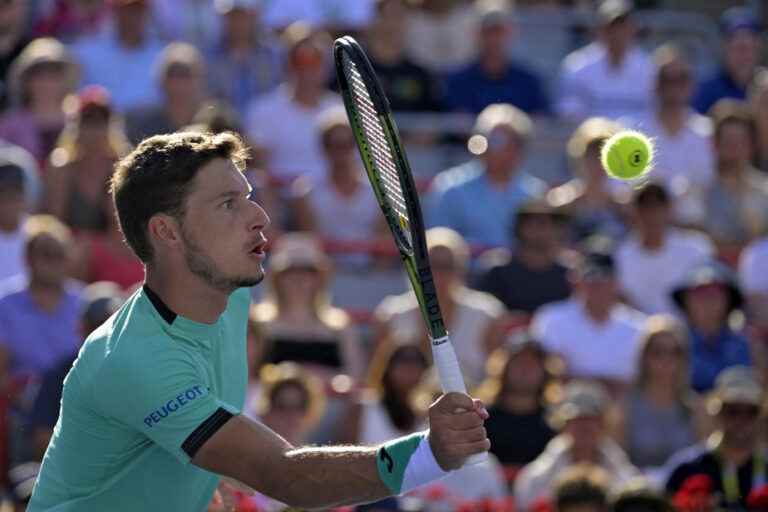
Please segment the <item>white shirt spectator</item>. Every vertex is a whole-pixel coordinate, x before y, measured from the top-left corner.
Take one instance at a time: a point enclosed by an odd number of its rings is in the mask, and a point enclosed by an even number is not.
[[[565,301],[549,304],[539,309],[534,316],[531,327],[534,336],[541,341],[547,350],[561,356],[566,364],[568,376],[586,378],[605,378],[628,382],[633,379],[636,365],[635,360],[639,342],[639,337],[644,319],[644,314],[619,303],[613,308],[607,321],[601,324],[596,323],[586,312],[581,302],[574,297]]]
[[[560,96],[556,106],[558,113],[565,117],[580,119],[592,116],[602,116],[615,119],[625,116],[636,117],[650,109],[653,93],[655,70],[652,60],[644,51],[638,48],[632,48],[628,50],[620,67],[616,68],[610,66],[606,49],[602,44],[595,42],[568,55],[563,62],[561,73]]]
[[[676,218],[683,222],[696,222],[706,214],[703,193],[715,181],[714,160],[711,137],[713,132],[711,120],[691,110],[683,129],[675,135],[668,134],[655,115],[647,115],[640,118],[634,123],[638,129],[653,138],[655,147],[653,171],[651,177],[665,186],[675,198],[673,202]]]
[[[317,121],[327,109],[340,107],[341,103],[338,96],[330,92],[323,96],[317,106],[313,108],[305,107],[293,101],[288,86],[284,84],[268,94],[257,99],[249,108],[246,119],[247,131],[253,143],[266,149],[269,154],[268,171],[279,180],[288,182],[301,175],[305,175],[314,180],[322,178],[325,172],[325,164],[317,131]]]
[[[739,260],[739,274],[740,284],[744,292],[748,294],[763,294],[768,295],[768,237],[764,237],[754,241],[744,249]]]
[[[119,44],[113,32],[105,35],[91,37],[77,41],[72,45],[71,50],[81,68],[81,79],[82,85],[98,84],[104,87],[110,92],[112,101],[118,110],[125,111],[131,108],[160,103],[160,93],[156,84],[154,69],[157,60],[162,50],[162,46],[150,38],[139,48],[125,48]]]
[[[454,348],[468,384],[479,384],[485,376],[485,366],[487,355],[484,350],[484,336],[494,321],[501,317],[505,310],[504,305],[490,294],[463,288],[457,294],[458,307],[448,328]],[[406,343],[419,339],[425,332],[422,316],[414,294],[409,292],[404,294],[385,298],[376,309],[375,314],[378,319],[387,325],[393,337],[397,342]]]
[[[435,73],[444,73],[454,71],[467,65],[475,58],[477,51],[476,39],[472,37],[457,37],[457,34],[475,34],[478,29],[478,19],[477,12],[472,6],[457,6],[447,13],[438,15],[432,15],[419,9],[414,12],[406,19],[406,38],[405,43],[407,55],[417,64]]]
[[[369,25],[374,13],[372,0],[262,0],[260,9],[265,24],[271,28],[280,29],[296,21],[300,20],[315,26],[332,26],[348,28],[363,28]]]
[[[616,252],[617,277],[623,293],[632,305],[647,314],[666,313],[675,313],[676,309],[669,296],[671,291],[694,265],[710,260],[715,251],[713,245],[707,236],[698,232],[670,229],[666,234],[663,245],[659,250],[651,251],[641,246],[639,239],[635,236],[628,237],[618,248]]]

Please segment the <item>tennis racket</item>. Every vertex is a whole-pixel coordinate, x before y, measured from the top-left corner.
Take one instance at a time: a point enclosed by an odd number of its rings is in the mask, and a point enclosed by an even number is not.
[[[388,101],[368,59],[361,47],[352,37],[346,36],[335,40],[333,49],[337,76],[347,113],[366,172],[400,254],[428,330],[433,356],[443,391],[466,393],[466,385],[454,349],[448,335],[439,305],[428,256],[423,218],[417,192],[406,155],[401,143]],[[468,463],[482,462],[487,456],[484,452],[469,458]]]

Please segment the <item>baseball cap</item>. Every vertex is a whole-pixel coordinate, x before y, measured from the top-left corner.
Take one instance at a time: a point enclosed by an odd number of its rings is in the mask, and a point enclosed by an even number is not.
[[[763,390],[754,372],[751,368],[744,366],[732,366],[721,371],[716,378],[714,389],[710,398],[709,409],[712,414],[718,414],[723,404],[746,404],[759,406],[762,402],[763,396]]]
[[[258,0],[214,0],[214,6],[216,11],[220,14],[227,14],[232,11],[240,9],[243,10],[254,10],[259,7],[260,1]]]
[[[583,279],[595,279],[613,276],[615,272],[615,262],[612,254],[613,246],[612,241],[606,237],[598,235],[594,235],[585,241],[581,252],[581,259],[576,267],[578,275]]]
[[[611,401],[604,386],[598,382],[592,381],[575,380],[568,383],[564,388],[562,401],[555,405],[550,416],[550,421],[556,429],[562,428],[567,421],[581,417],[587,417],[602,416]]]
[[[512,20],[512,16],[511,11],[504,2],[497,0],[487,0],[478,2],[477,7],[479,15],[480,26],[484,29],[509,24]]]
[[[598,7],[596,13],[599,24],[604,25],[608,25],[621,18],[628,16],[634,9],[634,3],[630,0],[603,0]]]
[[[748,8],[744,7],[733,7],[726,10],[722,15],[720,19],[720,28],[721,32],[724,36],[729,37],[738,31],[744,30],[759,34],[761,30],[761,25],[754,12]]]
[[[328,269],[330,263],[328,257],[323,250],[318,239],[311,235],[306,233],[290,233],[282,236],[278,239],[273,248],[269,262],[269,268],[276,273],[284,271],[291,268],[313,268],[319,270],[324,270]]]

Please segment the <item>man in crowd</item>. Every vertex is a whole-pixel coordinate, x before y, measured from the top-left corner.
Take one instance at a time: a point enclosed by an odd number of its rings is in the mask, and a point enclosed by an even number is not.
[[[547,303],[565,300],[570,294],[570,284],[567,277],[567,268],[559,259],[561,245],[563,216],[559,214],[542,199],[524,204],[517,213],[514,225],[514,242],[511,249],[505,250],[486,268],[481,270],[475,288],[490,293],[503,302],[508,310],[530,314]]]
[[[619,283],[623,294],[634,307],[647,314],[672,313],[676,310],[669,295],[673,288],[684,278],[691,267],[709,260],[715,251],[708,237],[702,233],[674,228],[671,223],[671,201],[666,188],[658,183],[650,183],[634,193],[633,204],[634,228],[628,237],[617,247],[616,256]]]
[[[431,195],[428,199],[427,218],[429,225],[449,227],[460,233],[472,245],[488,248],[509,246],[514,215],[521,205],[544,194],[546,186],[542,181],[523,170],[526,149],[532,134],[532,122],[524,112],[510,104],[494,104],[487,107],[478,115],[474,130],[475,135],[470,139],[470,150],[478,156],[473,160],[438,174],[433,182]]]
[[[23,230],[23,224],[27,214],[35,205],[34,197],[36,192],[37,182],[37,168],[33,156],[17,146],[0,146],[0,282],[8,278],[20,275],[26,275],[27,270],[24,260],[24,252],[25,236]]]
[[[716,499],[718,509],[745,509],[748,497],[754,488],[765,484],[766,462],[760,439],[760,422],[763,400],[763,389],[751,369],[741,366],[733,366],[721,372],[717,379],[714,392],[707,405],[708,411],[717,422],[717,429],[706,442],[684,451],[672,458],[667,466],[671,472],[666,482],[667,492],[674,494],[681,490],[692,477],[706,476],[712,484],[712,498]]]
[[[480,26],[477,37],[478,41],[478,59],[468,67],[447,76],[445,85],[447,106],[450,110],[478,113],[490,104],[497,103],[509,103],[529,114],[547,114],[550,109],[549,101],[539,77],[523,66],[510,60],[509,54],[510,40],[514,31],[510,12],[499,6],[482,7]]]
[[[633,5],[631,0],[603,0],[597,8],[598,37],[594,42],[568,55],[563,62],[559,97],[557,108],[559,115],[572,119],[580,120],[592,116],[602,116],[613,119],[623,116],[637,116],[648,110],[651,105],[654,71],[652,62],[648,55],[635,44],[636,26],[632,15]]]
[[[635,360],[643,318],[642,314],[618,301],[616,274],[614,259],[604,239],[591,239],[586,242],[587,247],[582,260],[572,274],[574,293],[570,299],[544,306],[537,311],[532,321],[532,331],[550,352],[561,356],[565,363],[567,375],[573,377],[602,379],[613,393],[621,393],[634,376]]]
[[[721,31],[723,38],[723,61],[721,66],[714,75],[700,84],[693,102],[694,107],[703,114],[707,114],[712,106],[716,104],[720,99],[729,98],[740,100],[745,100],[747,96],[747,90],[758,69],[762,48],[760,23],[752,12],[744,7],[733,7],[723,14],[721,20]]]

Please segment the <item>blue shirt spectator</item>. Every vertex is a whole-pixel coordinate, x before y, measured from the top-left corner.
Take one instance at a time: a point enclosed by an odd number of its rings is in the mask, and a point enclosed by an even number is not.
[[[491,7],[481,11],[481,19],[478,35],[478,59],[468,67],[447,76],[445,80],[445,101],[450,110],[478,113],[490,104],[497,103],[509,103],[528,113],[548,113],[550,109],[549,102],[539,78],[519,64],[511,62],[508,56],[512,25],[509,14],[506,10],[496,7]]]
[[[721,19],[721,29],[723,36],[723,61],[721,66],[713,76],[705,80],[700,84],[693,101],[694,108],[705,115],[717,101],[724,98],[731,98],[741,100],[746,99],[747,89],[757,71],[761,53],[760,24],[752,12],[745,8],[737,7],[726,10]]]
[[[134,107],[157,103],[161,99],[152,71],[163,47],[160,43],[149,36],[148,18],[149,14],[146,0],[139,0],[131,2],[118,2],[112,6],[115,24],[114,30],[102,35],[87,37],[75,42],[70,49],[81,67],[83,85],[98,84],[108,89],[117,108],[121,111]]]
[[[513,105],[528,113],[549,113],[550,109],[549,100],[538,77],[523,67],[511,62],[497,75],[493,75],[484,70],[481,63],[477,62],[467,68],[445,77],[445,93],[447,106],[450,110],[477,113],[490,104],[498,102],[505,102]]]
[[[691,342],[691,385],[696,392],[706,392],[712,389],[718,374],[726,368],[736,365],[748,366],[752,364],[750,345],[745,335],[732,329],[729,325],[729,316],[743,305],[743,297],[732,271],[721,263],[712,261],[694,266],[679,285],[671,293],[672,299],[681,310],[689,330]]]
[[[505,247],[511,245],[512,220],[519,207],[535,198],[541,197],[547,187],[540,179],[520,170],[504,185],[495,184],[489,178],[481,161],[474,160],[438,174],[433,185],[429,223],[436,226],[447,226],[457,231],[465,237],[470,244],[486,247]]]

